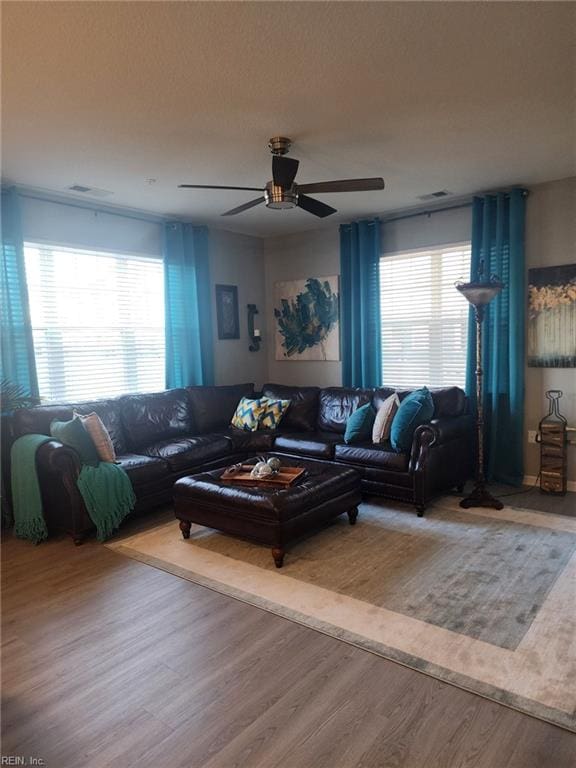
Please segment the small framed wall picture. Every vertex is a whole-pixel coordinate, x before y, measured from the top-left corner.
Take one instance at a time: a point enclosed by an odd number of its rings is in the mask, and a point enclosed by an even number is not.
[[[240,339],[239,313],[238,304],[238,291],[237,286],[218,284],[215,286],[218,340]]]

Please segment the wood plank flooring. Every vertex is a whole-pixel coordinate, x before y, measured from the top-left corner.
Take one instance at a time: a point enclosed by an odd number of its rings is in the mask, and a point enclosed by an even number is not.
[[[574,768],[576,736],[323,635],[122,556],[92,542],[76,549],[67,538],[35,546],[7,537],[3,543],[2,708],[3,754],[42,758],[47,768],[457,768]]]

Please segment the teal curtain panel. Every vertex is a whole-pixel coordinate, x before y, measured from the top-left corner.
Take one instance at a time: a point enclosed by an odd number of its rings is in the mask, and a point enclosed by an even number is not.
[[[521,485],[523,477],[523,436],[525,344],[525,309],[526,303],[524,242],[526,191],[517,187],[510,192],[475,197],[473,201],[471,260],[471,279],[476,280],[480,262],[484,261],[484,278],[496,273],[505,284],[503,291],[488,306],[483,326],[483,346],[486,471],[487,480]],[[471,308],[469,327],[466,391],[475,407],[475,376],[476,360],[474,315]]]
[[[34,397],[38,397],[38,388],[25,269],[23,240],[20,213],[20,202],[17,190],[13,188],[2,190],[1,200],[2,257],[1,270],[1,376],[20,386],[25,392]]]
[[[209,260],[209,237],[207,228],[179,222],[170,222],[165,225],[164,240],[164,259],[166,330],[166,388],[172,388],[193,385],[211,385],[214,379],[213,340]]]
[[[358,221],[340,226],[341,304],[341,328],[342,382],[344,386],[365,387],[378,386],[381,382],[381,348],[379,262],[381,253],[381,227],[379,219]]]

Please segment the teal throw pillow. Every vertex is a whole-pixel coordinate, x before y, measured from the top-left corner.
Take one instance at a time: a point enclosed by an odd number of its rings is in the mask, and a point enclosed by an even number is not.
[[[77,417],[69,421],[64,422],[55,420],[50,425],[50,435],[60,442],[74,449],[80,456],[82,463],[91,466],[97,466],[99,463],[99,456],[95,445],[91,437],[84,427],[80,418]]]
[[[410,450],[416,428],[432,419],[434,411],[434,406],[431,394],[428,389],[426,387],[414,391],[403,399],[392,422],[390,440],[393,450],[397,452],[406,452]]]
[[[369,403],[354,411],[347,420],[344,440],[346,444],[362,442],[371,439],[372,431],[376,415],[372,405]]]

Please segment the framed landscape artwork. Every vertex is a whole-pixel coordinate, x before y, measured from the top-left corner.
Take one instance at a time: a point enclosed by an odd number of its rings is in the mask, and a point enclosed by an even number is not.
[[[529,269],[528,320],[528,366],[536,367],[576,368],[576,263],[562,266]]]
[[[215,285],[218,335],[218,340],[237,339],[241,338],[240,337],[238,302],[238,293],[237,286],[227,285]]]
[[[275,360],[307,360],[336,361],[340,359],[339,318],[339,296],[338,275],[320,278],[312,278],[275,283],[274,296],[275,336]]]

